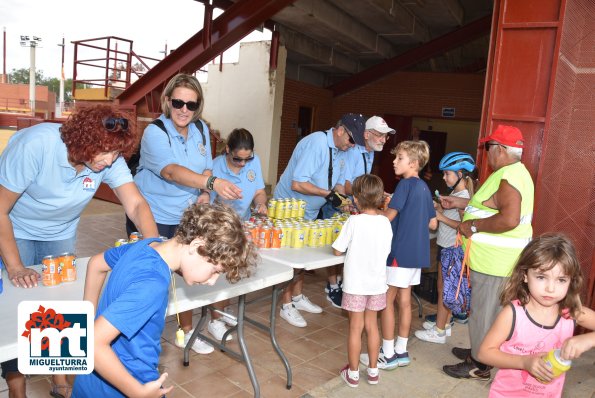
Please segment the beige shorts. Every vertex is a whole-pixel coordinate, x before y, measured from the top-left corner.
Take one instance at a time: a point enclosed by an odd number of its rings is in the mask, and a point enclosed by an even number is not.
[[[406,288],[420,284],[421,272],[421,268],[413,268],[391,267],[387,267],[387,283],[389,286],[393,286],[401,288]]]

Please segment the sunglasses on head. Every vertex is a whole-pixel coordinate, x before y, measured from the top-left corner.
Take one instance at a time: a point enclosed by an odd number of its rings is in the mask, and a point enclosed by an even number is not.
[[[128,119],[125,118],[107,117],[102,120],[103,127],[108,131],[111,132],[116,132],[118,129],[118,125],[120,128],[120,132],[124,132],[128,131],[128,128],[129,124]]]
[[[490,146],[501,146],[505,148],[507,148],[503,145],[498,143],[492,143],[486,142],[485,144],[484,142],[484,147],[485,151],[489,151]]]
[[[179,99],[171,99],[171,104],[173,108],[178,109],[182,109],[185,105],[188,110],[193,112],[197,110],[200,106],[200,102],[192,101],[185,102]]]

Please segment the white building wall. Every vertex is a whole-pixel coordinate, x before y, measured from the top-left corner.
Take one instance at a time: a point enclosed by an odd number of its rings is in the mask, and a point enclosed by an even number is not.
[[[203,116],[213,128],[219,130],[223,139],[235,128],[244,127],[251,132],[255,140],[255,152],[261,158],[264,182],[275,185],[276,181],[283,95],[285,76],[286,52],[284,47],[279,47],[278,66],[276,71],[269,71],[270,41],[241,43],[238,63],[223,64],[221,73],[218,64],[209,65],[207,82],[202,84],[205,101]]]

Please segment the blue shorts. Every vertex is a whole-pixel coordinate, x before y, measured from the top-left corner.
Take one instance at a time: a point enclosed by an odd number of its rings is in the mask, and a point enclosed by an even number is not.
[[[14,372],[18,372],[18,359],[14,358],[16,359],[9,360],[1,363],[1,374],[2,378],[6,379],[8,373]]]

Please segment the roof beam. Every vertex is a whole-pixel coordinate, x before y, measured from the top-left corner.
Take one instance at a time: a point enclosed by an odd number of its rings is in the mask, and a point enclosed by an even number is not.
[[[213,21],[210,31],[210,46],[205,48],[203,38],[204,29],[198,32],[150,70],[117,97],[121,105],[134,105],[143,101],[144,97],[153,91],[160,91],[168,80],[180,71],[192,73],[229,48],[282,9],[292,4],[296,0],[239,0]]]
[[[457,0],[442,0],[444,6],[448,11],[448,12],[453,18],[459,26],[463,26],[464,16],[464,11],[459,1]]]
[[[337,51],[330,47],[292,30],[283,25],[278,25],[277,28],[281,36],[283,44],[292,51],[313,60],[316,66],[321,66],[332,67],[348,73],[353,74],[358,72],[358,63],[356,59],[347,56]]]
[[[421,46],[412,49],[385,62],[367,69],[328,88],[333,91],[334,96],[338,96],[349,92],[383,78],[396,71],[401,70],[460,46],[490,33],[492,15],[488,15],[456,30],[435,39]]]
[[[300,10],[304,14],[313,20],[314,24],[323,24],[326,28],[338,33],[337,38],[338,45],[348,50],[356,53],[367,52],[377,54],[383,58],[387,59],[397,55],[393,45],[385,39],[377,35],[375,31],[367,27],[341,9],[333,5],[326,1],[316,0],[301,0],[294,3],[293,7]],[[283,12],[275,16],[275,20],[292,27],[297,30],[300,28],[296,25],[299,21],[292,19],[292,14]],[[316,39],[316,32],[303,32]],[[328,37],[319,37],[322,39],[328,39]]]
[[[430,38],[429,28],[408,9],[399,3],[393,0],[366,0],[371,6],[379,10],[390,19],[393,24],[401,29],[405,30],[412,40],[419,43],[428,41]],[[390,35],[392,32],[378,32],[382,35]]]

